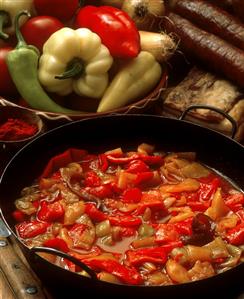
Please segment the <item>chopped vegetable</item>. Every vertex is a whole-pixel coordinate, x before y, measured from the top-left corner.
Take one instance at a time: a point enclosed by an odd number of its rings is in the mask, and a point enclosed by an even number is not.
[[[16,222],[16,233],[28,247],[43,246],[57,249],[67,253],[93,269],[100,280],[117,284],[140,285],[170,285],[184,283],[207,278],[236,266],[242,262],[242,248],[244,244],[244,221],[243,194],[223,177],[209,168],[197,162],[195,153],[168,153],[157,151],[154,146],[140,144],[135,150],[124,151],[121,147],[96,154],[78,149],[70,149],[50,160],[41,178],[32,186],[24,188],[20,198],[15,201],[16,208],[12,214]],[[55,257],[43,257],[57,265],[83,275],[74,263]]]

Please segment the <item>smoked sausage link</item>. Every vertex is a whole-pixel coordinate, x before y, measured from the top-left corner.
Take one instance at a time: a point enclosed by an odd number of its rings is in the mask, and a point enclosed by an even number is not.
[[[214,34],[220,37],[238,47],[244,50],[244,24],[242,23],[236,18],[222,9],[203,0],[178,0],[175,4],[173,11],[178,14],[192,22],[202,29]]]
[[[183,51],[190,55],[194,56],[206,64],[210,68],[218,73],[222,74],[242,87],[244,87],[244,51],[234,46],[220,38],[199,28],[186,19],[174,13],[169,13],[168,17],[165,21],[164,26],[167,33],[174,33],[180,40],[180,46]]]

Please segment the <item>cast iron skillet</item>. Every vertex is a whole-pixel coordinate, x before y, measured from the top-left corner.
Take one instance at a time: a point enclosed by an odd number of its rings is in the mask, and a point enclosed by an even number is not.
[[[28,144],[15,155],[5,169],[1,178],[0,193],[0,205],[3,218],[7,225],[16,237],[14,230],[14,222],[11,216],[14,206],[14,201],[19,195],[22,188],[31,184],[41,173],[49,159],[71,147],[83,148],[95,153],[121,146],[125,149],[132,148],[143,142],[154,144],[159,148],[169,151],[196,151],[198,160],[214,168],[233,180],[240,188],[244,190],[244,173],[243,169],[244,153],[244,147],[230,138],[209,129],[185,121],[157,116],[143,115],[114,115],[71,122],[44,134]],[[241,286],[244,272],[244,263],[239,265],[232,269],[210,278],[194,282],[179,285],[150,287],[146,286],[131,286],[111,284],[82,276],[60,268],[48,262],[27,248],[24,244],[20,243],[24,254],[34,270],[46,285],[57,291],[57,298],[67,298],[67,294],[76,294],[78,299],[79,294],[99,295],[99,297],[109,296],[139,298],[150,298],[156,296],[163,298],[184,298],[197,297],[210,295],[212,299],[214,294],[219,298],[221,293]]]

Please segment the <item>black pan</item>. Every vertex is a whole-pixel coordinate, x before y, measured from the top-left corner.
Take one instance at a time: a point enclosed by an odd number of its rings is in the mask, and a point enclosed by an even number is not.
[[[22,188],[31,184],[42,172],[49,159],[71,147],[83,148],[95,153],[121,146],[126,149],[132,148],[143,142],[154,144],[159,148],[169,151],[196,151],[198,160],[219,171],[226,176],[232,179],[235,184],[244,190],[244,147],[230,138],[211,130],[183,120],[172,119],[158,116],[142,115],[115,115],[78,121],[66,124],[42,135],[31,142],[17,153],[8,164],[1,178],[0,193],[1,197],[0,202],[3,217],[7,225],[16,237],[14,230],[14,222],[10,214],[14,209],[14,201],[19,195]],[[226,272],[204,280],[179,285],[150,287],[144,286],[129,286],[112,284],[85,277],[60,268],[48,262],[21,243],[21,247],[31,266],[45,284],[58,293],[57,298],[68,298],[66,294],[76,294],[78,299],[84,293],[101,297],[108,296],[139,298],[151,298],[157,296],[161,298],[198,298],[202,295],[219,296],[224,292],[224,298],[228,298],[227,294],[236,289],[241,290],[243,283],[244,263]]]

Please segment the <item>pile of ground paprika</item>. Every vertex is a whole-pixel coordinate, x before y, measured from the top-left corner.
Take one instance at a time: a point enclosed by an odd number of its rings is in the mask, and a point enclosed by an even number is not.
[[[5,122],[0,125],[0,140],[9,141],[16,141],[20,140],[25,139],[32,136],[37,132],[38,128],[35,124],[30,124],[27,122],[21,119],[15,118],[8,118]]]

